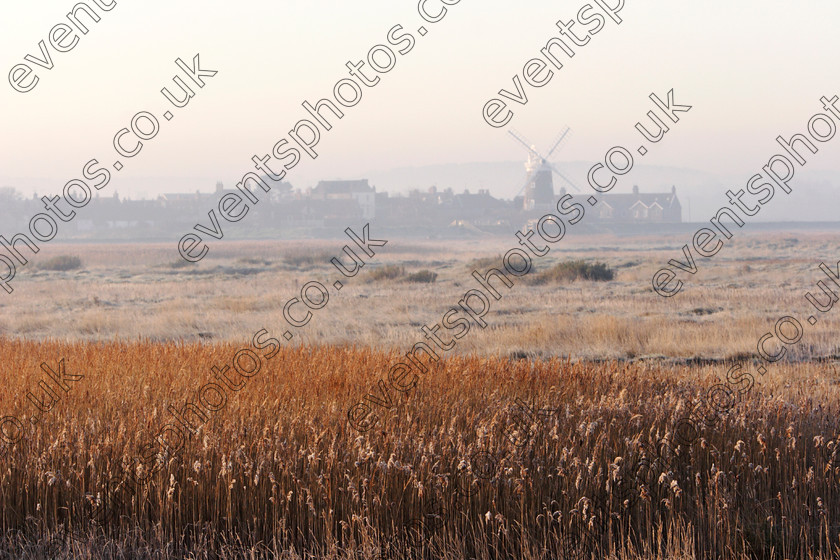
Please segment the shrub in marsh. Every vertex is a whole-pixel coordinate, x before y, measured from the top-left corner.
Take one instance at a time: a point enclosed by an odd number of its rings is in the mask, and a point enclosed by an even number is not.
[[[387,265],[371,270],[368,274],[368,279],[372,281],[391,280],[395,280],[405,276],[405,270],[403,266],[397,265]]]
[[[196,264],[183,259],[178,259],[165,265],[169,268],[173,269],[178,270],[192,266]]]
[[[526,283],[534,285],[540,285],[550,283],[562,283],[571,282],[576,280],[599,281],[612,281],[615,276],[614,271],[609,266],[604,263],[588,263],[582,260],[575,260],[560,263],[551,268],[533,275],[524,277]]]
[[[82,268],[82,262],[80,258],[76,256],[60,255],[46,260],[38,265],[41,270],[58,271],[68,271]]]
[[[408,274],[405,279],[406,282],[413,283],[434,283],[438,277],[437,273],[425,269],[414,273]]]
[[[323,251],[314,251],[309,248],[296,248],[286,251],[283,257],[283,263],[290,267],[301,268],[308,268],[321,265],[328,265],[332,256],[330,253]]]
[[[503,261],[503,257],[500,253],[497,257],[482,257],[474,259],[466,266],[471,270],[484,270],[490,268],[498,268]]]
[[[235,262],[242,265],[252,265],[267,266],[271,264],[271,261],[262,258],[250,257],[241,257],[237,258]]]

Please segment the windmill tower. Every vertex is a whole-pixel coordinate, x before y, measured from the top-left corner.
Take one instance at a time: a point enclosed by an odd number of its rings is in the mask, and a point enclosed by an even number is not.
[[[555,204],[555,197],[553,179],[553,173],[557,174],[564,182],[569,184],[575,191],[580,192],[578,187],[547,160],[556,150],[571,130],[567,127],[561,134],[546,156],[542,156],[537,150],[535,146],[523,139],[522,135],[513,131],[509,131],[510,135],[528,150],[528,159],[525,164],[527,178],[525,184],[515,196],[519,196],[524,190],[525,194],[522,209],[542,211],[552,209]]]
[[[528,161],[525,163],[526,175],[530,179],[525,188],[524,209],[529,210],[539,210],[550,209],[554,204],[555,195],[551,168],[539,157],[535,155],[536,148],[531,146],[533,152],[529,154]]]

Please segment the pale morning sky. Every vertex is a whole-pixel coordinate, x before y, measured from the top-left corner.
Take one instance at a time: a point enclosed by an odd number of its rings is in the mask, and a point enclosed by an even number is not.
[[[216,178],[230,182],[253,170],[250,156],[267,154],[306,113],[300,103],[332,95],[333,84],[349,75],[344,63],[363,59],[375,44],[387,44],[388,30],[399,23],[415,36],[416,44],[376,86],[320,139],[318,160],[304,159],[286,178],[300,188],[324,178],[358,178],[372,170],[458,162],[519,160],[524,154],[501,129],[490,128],[482,119],[482,107],[502,88],[515,91],[512,78],[558,31],[555,21],[573,19],[581,7],[594,0],[507,2],[499,0],[460,0],[438,24],[422,22],[415,1],[258,0],[234,2],[216,0],[144,1],[119,0],[69,52],[61,53],[49,45],[48,33],[73,7],[75,0],[8,3],[0,22],[0,182],[28,192],[59,193],[65,181],[80,177],[83,164],[94,157],[110,166],[118,158],[111,144],[114,134],[143,109],[160,117],[170,107],[160,92],[178,71],[174,60],[201,54],[201,67],[219,71],[169,123],[161,118],[161,132],[115,176],[106,191],[154,193],[173,190],[172,180],[182,178],[190,189],[212,190]],[[677,103],[694,107],[644,159],[643,164],[682,167],[748,178],[776,151],[775,136],[804,132],[809,117],[821,109],[819,97],[840,94],[837,55],[840,49],[838,1],[774,2],[765,0],[659,1],[626,0],[619,26],[608,18],[603,29],[540,90],[524,84],[529,102],[517,108],[510,126],[544,147],[567,124],[575,133],[557,159],[595,161],[617,143],[636,148],[640,139],[633,127],[652,107],[647,95],[675,89]],[[40,81],[30,93],[18,93],[11,88],[7,74],[29,54],[40,56],[40,41],[44,39],[55,66],[50,70],[34,66]],[[840,171],[840,138],[822,145],[808,169]],[[428,11],[440,12],[441,0],[427,0]],[[417,31],[422,24],[429,30],[422,38]]]

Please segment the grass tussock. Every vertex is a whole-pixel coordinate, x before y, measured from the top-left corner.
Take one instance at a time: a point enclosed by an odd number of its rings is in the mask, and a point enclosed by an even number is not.
[[[404,267],[399,265],[386,265],[370,270],[367,274],[367,279],[373,282],[393,280],[401,279],[405,276],[406,272]]]
[[[427,269],[423,269],[415,272],[409,273],[403,265],[386,265],[373,269],[367,273],[367,277],[368,281],[375,282],[390,281],[408,283],[435,283],[437,279],[438,274]]]
[[[471,270],[483,271],[487,269],[501,267],[503,262],[503,257],[501,254],[495,257],[482,257],[471,260],[467,265],[467,269]]]
[[[192,267],[197,267],[196,263],[191,262],[186,260],[180,257],[179,259],[172,261],[165,265],[167,268],[175,270],[180,270]]]
[[[81,258],[77,256],[62,255],[57,256],[46,259],[38,264],[38,268],[41,270],[52,271],[69,271],[81,269],[83,265]]]
[[[559,263],[551,268],[540,272],[533,273],[525,277],[525,282],[532,285],[557,284],[567,283],[580,280],[597,282],[610,281],[614,280],[615,274],[613,270],[607,265],[601,262],[591,263],[581,260],[574,260]]]
[[[436,282],[438,275],[437,273],[424,269],[407,275],[406,274],[405,281],[409,283],[432,283]]]
[[[310,268],[318,266],[324,266],[329,265],[332,254],[322,250],[314,250],[308,247],[300,247],[285,250],[282,257],[283,262],[287,267],[300,268]]]

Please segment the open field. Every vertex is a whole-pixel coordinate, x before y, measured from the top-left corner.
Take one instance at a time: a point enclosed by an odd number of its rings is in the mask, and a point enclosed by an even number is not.
[[[283,306],[309,281],[346,280],[347,287],[330,297],[329,306],[296,334],[294,344],[352,344],[404,351],[423,336],[419,327],[433,323],[477,282],[469,274],[502,266],[500,255],[517,244],[514,236],[468,241],[426,242],[390,240],[355,279],[343,279],[328,260],[340,254],[344,242],[237,242],[218,246],[200,265],[172,266],[178,259],[169,245],[54,245],[33,258],[34,266],[56,255],[79,255],[82,269],[65,272],[24,270],[16,280],[16,292],[0,297],[0,334],[30,339],[193,341],[198,340],[244,341],[261,328],[280,333],[289,328],[282,316]],[[569,236],[536,263],[529,277],[558,262],[574,259],[605,262],[616,271],[615,281],[534,285],[518,282],[491,306],[486,330],[473,329],[454,352],[486,355],[623,359],[659,355],[672,358],[725,358],[755,353],[756,340],[784,315],[801,316],[811,308],[802,297],[825,277],[818,269],[819,262],[836,263],[838,233],[791,233],[735,236],[715,258],[697,260],[698,274],[681,273],[686,282],[683,292],[667,300],[654,294],[650,278],[671,259],[682,258],[683,235],[675,239]],[[794,353],[794,357],[840,356],[836,336],[840,315],[826,313]],[[402,265],[409,273],[426,269],[438,274],[436,282],[430,284],[371,279],[370,270],[387,265]]]
[[[283,307],[311,279],[329,286],[340,277],[329,261],[345,242],[238,242],[221,245],[197,267],[174,264],[171,245],[56,245],[45,248],[15,280],[16,291],[0,299],[0,368],[7,385],[0,395],[0,496],[1,558],[193,558],[420,558],[467,559],[838,558],[840,551],[840,454],[835,454],[840,388],[837,310],[822,314],[782,360],[759,376],[756,343],[784,315],[804,318],[813,312],[802,296],[824,278],[817,265],[837,263],[837,234],[792,232],[763,236],[741,235],[714,258],[697,260],[699,271],[676,297],[664,300],[650,289],[651,275],[681,253],[682,239],[569,236],[510,289],[498,286],[503,296],[454,348],[420,375],[414,388],[398,392],[388,370],[470,289],[478,287],[470,272],[502,267],[501,254],[516,245],[515,238],[425,242],[392,240],[343,289],[286,343]],[[532,281],[558,263],[579,260],[610,265],[613,280]],[[728,380],[735,364],[750,372],[753,388],[738,377],[734,400],[723,408],[713,388]],[[362,434],[348,420],[348,411],[365,398],[378,421]],[[35,270],[38,263],[60,256],[78,256],[82,267],[66,271]],[[247,370],[233,359],[245,348],[254,348],[261,367]],[[260,328],[278,339],[275,346],[251,342]],[[63,359],[67,391],[50,387]]]

